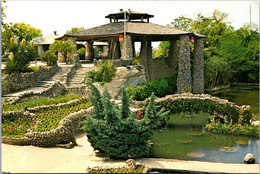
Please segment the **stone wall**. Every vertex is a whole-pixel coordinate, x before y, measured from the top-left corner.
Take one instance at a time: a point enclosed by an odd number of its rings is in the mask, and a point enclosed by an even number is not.
[[[173,68],[172,68],[166,64],[165,60],[169,58],[159,58],[157,59],[152,59],[150,62],[150,64],[148,68],[148,72],[150,77],[149,78],[150,81],[157,80],[161,79],[159,78],[168,77],[172,77],[174,75],[174,71]]]
[[[36,86],[38,82],[49,78],[54,75],[57,71],[59,67],[56,65],[54,66],[46,67],[42,67],[40,66],[38,71],[36,72],[22,73],[16,74],[11,74],[5,78],[4,79],[6,82],[6,84],[2,86],[2,95],[3,95],[14,92],[24,89]]]
[[[97,83],[95,83],[95,86],[102,92],[105,86],[106,87],[108,88],[108,92],[110,93],[111,97],[116,99],[120,98],[121,94],[120,95],[120,90],[122,86],[129,87],[141,85],[142,83],[146,82],[145,74],[143,66],[130,66],[126,67],[117,67],[116,77],[114,77],[112,81],[108,83],[107,83],[103,86]]]

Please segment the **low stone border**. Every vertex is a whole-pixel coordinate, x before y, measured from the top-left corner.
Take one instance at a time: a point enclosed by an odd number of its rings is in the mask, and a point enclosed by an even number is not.
[[[8,103],[13,104],[15,104],[21,102],[27,101],[33,98],[45,97],[46,96],[51,97],[55,97],[60,95],[64,93],[66,88],[65,85],[64,85],[58,81],[56,81],[56,82],[46,89],[44,91],[40,92],[26,92],[21,94],[17,97]]]
[[[45,67],[40,66],[38,71],[37,72],[21,73],[15,74],[17,73],[11,74],[9,75],[4,78],[5,83],[2,87],[2,95],[3,95],[14,92],[31,87],[32,87],[36,86],[38,82],[46,79],[50,77],[58,71],[59,68],[56,64],[55,66]]]

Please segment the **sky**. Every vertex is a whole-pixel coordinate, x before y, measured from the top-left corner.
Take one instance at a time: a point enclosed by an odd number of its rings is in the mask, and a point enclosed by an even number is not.
[[[109,23],[109,19],[105,18],[105,16],[111,13],[117,13],[121,9],[142,12],[154,15],[154,17],[149,20],[152,23],[163,25],[169,24],[174,19],[182,16],[194,18],[198,12],[205,16],[211,15],[214,10],[217,9],[228,14],[228,18],[232,25],[237,29],[250,22],[250,4],[251,6],[251,21],[259,26],[259,1],[154,1],[138,1],[134,0],[128,1],[95,1],[73,0],[64,0],[66,1],[58,0],[54,1],[44,0],[39,1],[33,0],[7,0],[7,3],[1,4],[7,6],[5,12],[7,16],[4,22],[23,22],[29,24],[34,27],[41,29],[44,36],[52,34],[56,30],[58,34],[62,35],[64,34],[73,27],[81,27],[90,28]]]

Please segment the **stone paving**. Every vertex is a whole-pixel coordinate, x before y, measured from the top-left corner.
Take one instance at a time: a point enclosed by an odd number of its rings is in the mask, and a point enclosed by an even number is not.
[[[77,86],[81,85],[81,83],[83,79],[83,78],[87,72],[94,69],[94,65],[93,63],[91,64],[82,64],[82,67],[76,70],[76,71],[73,77],[71,77],[73,78],[69,80],[69,87]]]
[[[87,168],[96,166],[121,167],[125,165],[125,160],[108,160],[104,157],[99,157],[95,155],[95,152],[88,141],[87,142],[86,134],[81,134],[76,137],[76,140],[78,145],[71,149],[55,148],[43,148],[31,146],[16,146],[12,145],[2,144],[2,172],[21,173],[84,173]],[[173,159],[151,158],[142,158],[135,161],[146,165],[152,168],[158,168],[167,169],[196,171],[214,173],[259,173],[259,164],[244,164],[222,163],[211,162],[189,161],[179,160]]]

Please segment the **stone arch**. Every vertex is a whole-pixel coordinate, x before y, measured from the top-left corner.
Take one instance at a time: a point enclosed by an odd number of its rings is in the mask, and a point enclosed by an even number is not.
[[[186,112],[190,113],[194,112],[197,113],[200,111],[206,112],[211,114],[215,114],[224,116],[228,122],[236,123],[245,124],[249,124],[250,120],[252,116],[251,112],[251,108],[249,105],[245,105],[239,106],[234,103],[229,101],[225,99],[221,99],[207,94],[199,94],[185,93],[181,93],[183,94],[168,95],[162,98],[159,98],[155,100],[155,104],[159,106],[161,108],[165,108],[165,109],[170,111],[171,114],[178,114],[182,112]],[[144,106],[148,100],[147,98],[145,101],[141,102],[134,101],[133,104],[136,104],[140,106],[140,104]]]

